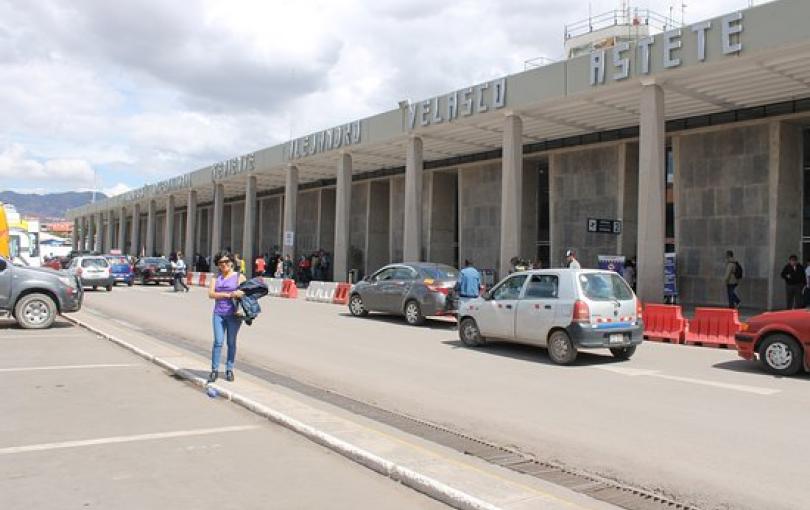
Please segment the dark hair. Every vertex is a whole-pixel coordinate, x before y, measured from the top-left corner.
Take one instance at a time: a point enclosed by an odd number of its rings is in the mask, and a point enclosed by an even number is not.
[[[226,259],[235,265],[235,260],[233,255],[227,250],[224,250],[217,253],[214,257],[214,264],[217,266],[222,259]]]
[[[729,250],[727,251],[726,252],[726,256],[729,257],[734,257],[733,251]]]
[[[471,261],[469,259],[465,259],[465,266],[468,267],[473,265]]]
[[[789,260],[798,260],[798,257],[794,254],[789,256]]]

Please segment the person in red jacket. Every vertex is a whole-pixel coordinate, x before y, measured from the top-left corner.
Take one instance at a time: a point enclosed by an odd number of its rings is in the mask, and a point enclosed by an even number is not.
[[[263,276],[266,268],[266,262],[263,256],[259,255],[255,261],[255,272],[256,276]]]

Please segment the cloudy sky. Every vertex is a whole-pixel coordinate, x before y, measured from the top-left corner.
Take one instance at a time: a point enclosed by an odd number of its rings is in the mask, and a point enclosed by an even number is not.
[[[589,3],[594,14],[616,8],[621,2],[610,0],[373,0],[255,0],[131,0],[0,0],[0,188],[28,192],[45,192],[96,188],[114,194],[343,122],[395,108],[400,99],[418,100],[477,82],[523,70],[525,60],[537,57],[562,58],[563,25],[588,17]],[[749,0],[686,0],[685,20],[689,23],[748,6]],[[679,20],[681,0],[640,0],[632,4],[667,14],[672,6]]]

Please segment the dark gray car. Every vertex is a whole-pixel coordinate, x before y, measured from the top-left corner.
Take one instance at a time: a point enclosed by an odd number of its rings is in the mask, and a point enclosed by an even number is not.
[[[426,317],[433,316],[451,315],[455,310],[454,288],[458,277],[458,270],[448,265],[421,262],[392,264],[384,267],[353,286],[349,297],[349,309],[353,316],[366,316],[370,311],[401,315],[412,325],[422,325]]]

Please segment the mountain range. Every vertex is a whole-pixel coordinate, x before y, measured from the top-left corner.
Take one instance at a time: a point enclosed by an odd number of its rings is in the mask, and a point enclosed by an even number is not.
[[[67,210],[90,203],[93,199],[93,191],[77,192],[69,192],[45,194],[26,194],[9,191],[0,191],[0,202],[14,205],[20,214],[26,217],[38,218],[42,220],[59,220],[65,218]],[[102,193],[96,192],[96,201],[107,197]]]

